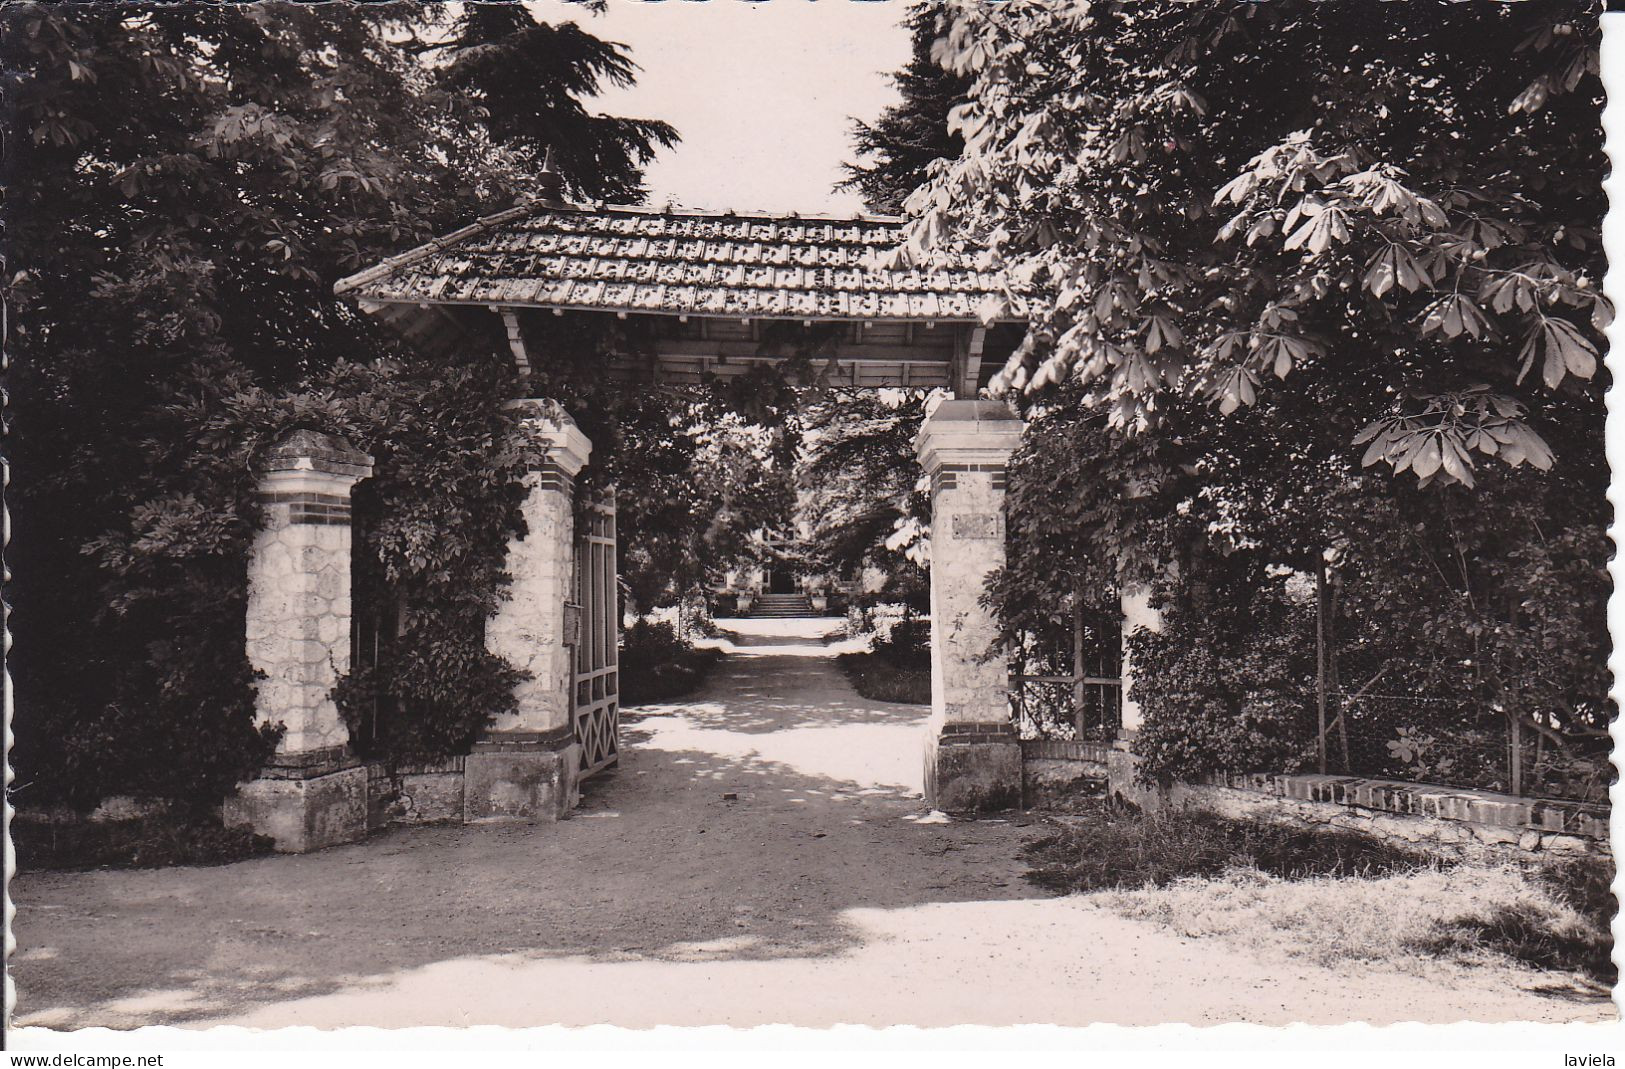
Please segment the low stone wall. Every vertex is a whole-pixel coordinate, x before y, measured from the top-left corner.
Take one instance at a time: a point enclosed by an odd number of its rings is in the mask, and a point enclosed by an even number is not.
[[[1576,802],[1523,798],[1483,791],[1397,781],[1313,774],[1283,775],[1253,773],[1217,776],[1205,784],[1175,784],[1169,791],[1171,801],[1224,815],[1353,830],[1442,856],[1481,858],[1542,854],[1567,855],[1610,853],[1608,807]]]
[[[364,773],[365,831],[369,833],[394,825],[460,824],[466,822],[466,756],[456,756],[437,763],[397,767],[392,773],[384,763],[374,762],[344,770],[351,805],[358,809],[362,803],[360,785]],[[14,820],[39,824],[97,824],[168,815],[174,804],[161,800],[120,796],[111,796],[88,814],[62,805],[15,811]],[[282,823],[262,822],[273,836],[299,851],[333,844],[322,837],[319,829],[282,827]],[[327,785],[320,789],[332,791],[332,775],[310,779],[293,778],[264,778],[249,782],[251,786],[309,793],[312,783]],[[221,815],[228,825],[245,822],[232,808],[241,809],[245,803],[240,794],[225,801]],[[579,759],[573,748],[566,755],[571,763]],[[308,806],[299,809],[300,819],[307,815]]]
[[[1331,775],[1246,773],[1216,776],[1204,783],[1176,783],[1156,789],[1134,780],[1137,761],[1124,739],[1111,744],[1024,739],[1023,744],[1023,804],[1029,808],[1065,810],[1107,794],[1113,800],[1147,810],[1175,807],[1198,808],[1228,817],[1327,827],[1359,832],[1442,857],[1485,859],[1557,855],[1610,854],[1608,806],[1568,801],[1525,798],[1491,792],[1411,782]]]
[[[372,832],[391,825],[418,825],[448,823],[468,823],[492,819],[556,820],[565,818],[579,799],[574,771],[580,760],[579,747],[573,744],[562,750],[508,744],[500,752],[480,752],[481,742],[474,755],[452,757],[437,763],[397,767],[391,772],[383,763],[370,763],[367,767],[367,831]],[[518,764],[520,780],[549,780],[536,789],[518,789],[510,782],[514,777],[505,764]],[[546,804],[534,810],[530,807],[538,797]]]
[[[1108,744],[1057,740],[1022,740],[1022,803],[1024,808],[1065,810],[1102,798],[1106,785]]]
[[[392,824],[412,825],[442,823],[460,823],[464,820],[465,782],[465,757],[458,756],[430,765],[398,767],[392,776],[382,763],[368,764],[368,830],[373,831]]]

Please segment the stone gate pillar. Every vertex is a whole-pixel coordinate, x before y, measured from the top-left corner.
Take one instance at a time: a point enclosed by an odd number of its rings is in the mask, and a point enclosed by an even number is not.
[[[253,542],[248,565],[247,652],[251,664],[266,677],[256,685],[256,718],[260,724],[282,724],[286,730],[268,767],[223,803],[223,821],[274,837],[278,851],[301,852],[361,838],[366,830],[366,772],[350,753],[348,731],[329,693],[350,662],[351,489],[372,472],[372,459],[338,438],[304,429],[285,436],[267,455],[259,488],[265,523]]]
[[[949,399],[941,403],[924,422],[915,445],[932,487],[932,508],[930,581],[932,624],[932,710],[925,753],[925,792],[930,805],[948,812],[976,812],[1008,808],[1020,805],[1022,775],[1019,743],[1008,709],[1008,666],[1004,658],[989,655],[997,637],[997,623],[980,602],[988,574],[1005,562],[1005,466],[1020,440],[1025,425],[1000,402]]]
[[[527,533],[509,542],[506,567],[513,580],[495,617],[487,622],[486,647],[532,675],[516,687],[517,711],[498,717],[476,742],[465,764],[465,821],[558,819],[576,804],[580,749],[574,737],[574,650],[578,641],[579,615],[574,604],[574,479],[588,460],[592,444],[558,405],[538,398],[511,402],[522,413],[525,429],[548,448],[546,459],[527,476],[528,495],[523,507]]]
[[[1154,633],[1162,631],[1162,614],[1151,605],[1151,587],[1148,583],[1136,582],[1123,585],[1120,594],[1121,628],[1121,667],[1120,672],[1122,692],[1120,738],[1131,739],[1139,730],[1142,720],[1141,709],[1129,694],[1135,674],[1129,647],[1130,638],[1135,632],[1143,629]]]
[[[1140,783],[1137,778],[1139,761],[1132,751],[1132,745],[1142,723],[1142,710],[1130,695],[1136,673],[1129,647],[1130,636],[1141,629],[1159,633],[1162,628],[1162,613],[1151,605],[1151,585],[1142,581],[1124,582],[1120,590],[1121,631],[1121,719],[1119,731],[1107,758],[1107,789],[1109,798],[1119,803],[1128,803],[1144,811],[1153,811],[1166,805],[1166,792],[1158,787]]]

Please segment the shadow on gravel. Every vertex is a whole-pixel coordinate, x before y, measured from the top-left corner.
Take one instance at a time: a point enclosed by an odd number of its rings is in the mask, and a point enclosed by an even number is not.
[[[766,652],[728,657],[700,699],[628,713],[621,766],[588,782],[572,819],[552,825],[437,826],[387,830],[361,843],[302,856],[278,856],[219,867],[27,874],[15,883],[19,1023],[56,1027],[123,1027],[204,1020],[290,999],[367,987],[423,966],[481,955],[513,955],[517,961],[580,957],[594,961],[754,961],[841,956],[867,937],[842,916],[849,911],[1038,897],[1019,877],[1023,828],[1015,821],[923,823],[917,783],[922,709],[867,704],[848,689],[829,659]]]

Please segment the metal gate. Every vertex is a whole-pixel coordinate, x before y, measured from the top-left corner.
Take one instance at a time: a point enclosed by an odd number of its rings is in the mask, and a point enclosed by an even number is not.
[[[618,757],[618,663],[619,611],[616,552],[617,544],[615,500],[611,492],[588,505],[580,518],[575,550],[575,599],[578,624],[576,628],[574,726],[575,737],[581,747],[581,776],[585,778],[615,763]]]
[[[1068,637],[1058,626],[1045,635],[1026,633],[1011,675],[1011,716],[1023,738],[1070,739],[1080,741],[1112,741],[1120,733],[1122,694],[1121,665],[1121,618],[1116,612],[1085,611],[1081,597],[1073,612]],[[1061,648],[1069,637],[1069,653]]]

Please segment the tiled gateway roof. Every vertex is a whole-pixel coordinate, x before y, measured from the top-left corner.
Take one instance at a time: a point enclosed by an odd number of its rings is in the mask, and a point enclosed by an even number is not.
[[[999,321],[1025,318],[1024,300],[1007,294],[997,273],[975,269],[967,259],[946,269],[886,271],[873,266],[876,258],[901,242],[901,221],[875,218],[837,219],[693,212],[626,207],[581,208],[531,205],[500,213],[339,282],[335,290],[376,302],[491,304],[640,313],[835,320],[971,320],[983,317],[984,303]]]

